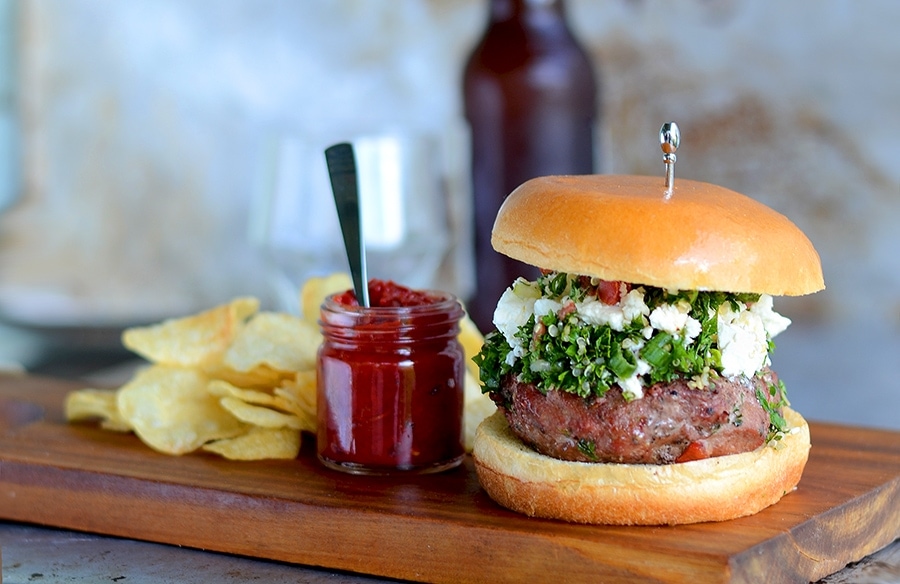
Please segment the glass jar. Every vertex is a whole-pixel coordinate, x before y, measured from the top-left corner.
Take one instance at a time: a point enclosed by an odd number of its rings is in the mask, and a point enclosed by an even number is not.
[[[330,296],[321,306],[320,323],[324,339],[319,349],[317,370],[318,458],[326,467],[356,474],[429,473],[454,468],[464,457],[463,415],[465,354],[457,338],[463,310],[454,295],[428,292],[426,304],[406,306],[376,306],[365,308],[349,304],[338,295]]]

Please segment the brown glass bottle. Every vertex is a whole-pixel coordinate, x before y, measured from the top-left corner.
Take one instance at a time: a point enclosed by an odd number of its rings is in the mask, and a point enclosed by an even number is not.
[[[533,177],[558,174],[587,174],[593,172],[595,155],[594,144],[598,92],[592,63],[567,26],[563,0],[490,0],[490,23],[468,60],[464,71],[463,92],[465,113],[472,134],[472,180],[475,222],[476,291],[468,306],[472,317],[484,333],[492,329],[492,315],[498,299],[518,275],[535,276],[538,269],[500,255],[491,248],[490,235],[495,216],[504,198],[517,186]]]

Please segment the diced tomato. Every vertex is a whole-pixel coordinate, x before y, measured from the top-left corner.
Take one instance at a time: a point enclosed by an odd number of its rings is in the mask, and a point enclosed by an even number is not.
[[[710,455],[704,443],[695,441],[690,443],[680,456],[676,460],[677,463],[687,462],[689,461],[706,459],[710,457]]]
[[[557,313],[557,315],[560,320],[564,320],[566,316],[575,312],[576,312],[577,308],[574,302],[570,299],[566,299],[563,303],[561,308]]]
[[[598,285],[597,290],[598,298],[605,304],[610,305],[614,305],[618,303],[620,299],[621,281],[611,281],[601,280]]]
[[[631,290],[632,285],[621,281],[612,281],[600,280],[597,286],[597,296],[602,302],[608,305],[614,305],[620,302],[621,298]]]

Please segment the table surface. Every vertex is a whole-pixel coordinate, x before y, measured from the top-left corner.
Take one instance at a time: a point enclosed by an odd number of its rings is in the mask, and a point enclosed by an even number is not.
[[[385,579],[313,568],[165,545],[16,523],[0,522],[0,556],[2,563],[2,582],[6,584],[47,583],[63,582],[72,583],[119,582],[134,584],[153,584],[164,582],[230,584],[252,580],[274,584],[305,582],[309,584],[366,584],[391,581]],[[824,584],[895,584],[900,581],[900,539],[882,550],[820,581]]]

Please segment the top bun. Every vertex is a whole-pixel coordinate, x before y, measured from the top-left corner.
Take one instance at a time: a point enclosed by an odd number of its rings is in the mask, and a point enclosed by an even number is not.
[[[499,252],[540,268],[677,290],[704,290],[802,296],[825,288],[819,256],[804,233],[783,215],[750,198],[720,186],[677,178],[671,195],[666,196],[664,179],[656,177],[604,175],[548,176],[529,180],[512,192],[500,208],[492,232],[492,246]]]

